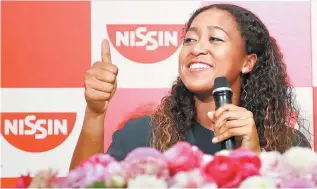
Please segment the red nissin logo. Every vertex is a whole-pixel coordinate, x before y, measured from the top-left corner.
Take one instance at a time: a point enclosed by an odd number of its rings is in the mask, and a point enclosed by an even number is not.
[[[149,64],[158,62],[163,60],[167,58],[173,54],[178,48],[182,42],[182,37],[184,25],[170,25],[168,24],[142,25],[111,24],[107,26],[108,34],[111,42],[118,52],[126,58],[135,62]]]
[[[21,150],[29,152],[44,152],[52,149],[58,146],[66,140],[69,135],[73,130],[76,118],[76,113],[1,113],[1,133],[6,140],[12,145]]]

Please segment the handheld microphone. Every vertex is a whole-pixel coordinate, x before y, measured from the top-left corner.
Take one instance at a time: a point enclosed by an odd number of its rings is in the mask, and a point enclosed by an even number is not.
[[[226,77],[217,77],[214,82],[214,86],[213,95],[216,107],[216,110],[224,104],[231,104],[232,102],[232,94],[233,94],[228,81]],[[221,149],[232,150],[235,148],[235,141],[234,137],[229,138],[221,142]]]

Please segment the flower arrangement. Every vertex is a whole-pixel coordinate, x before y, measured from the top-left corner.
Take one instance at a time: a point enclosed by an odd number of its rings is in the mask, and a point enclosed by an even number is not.
[[[70,188],[317,188],[317,154],[308,148],[294,147],[282,154],[275,152],[263,152],[256,154],[246,149],[241,148],[231,151],[221,151],[212,156],[212,155],[203,154],[197,147],[184,142],[179,142],[163,153],[151,148],[138,148],[128,154],[126,158],[122,161],[117,161],[109,155],[105,154],[101,154],[95,155],[83,162],[75,169],[69,172],[66,178],[56,178],[56,172],[49,170],[38,172],[32,180],[27,176],[21,176],[17,187]]]

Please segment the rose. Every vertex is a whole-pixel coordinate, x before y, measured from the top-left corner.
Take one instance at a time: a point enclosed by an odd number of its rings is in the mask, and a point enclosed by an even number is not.
[[[88,164],[99,164],[103,166],[104,167],[105,167],[110,163],[115,161],[115,159],[109,155],[107,154],[96,154],[90,157],[86,160],[80,163],[79,167],[83,167]]]
[[[105,168],[99,164],[93,163],[86,163],[83,167],[79,167],[71,171],[70,172],[65,178],[57,180],[55,180],[53,184],[53,188],[84,188],[89,186],[96,182],[101,181],[102,181],[104,176]]]
[[[166,157],[168,164],[171,176],[172,176],[181,171],[187,171],[196,168],[200,167],[203,157],[203,152],[199,150],[196,146],[191,146],[189,143],[185,142],[178,142],[172,147],[165,152],[164,151],[164,156]]]
[[[208,182],[215,182],[219,188],[226,188],[237,187],[241,181],[242,179],[242,174],[238,162],[234,159],[228,156],[225,156],[219,155],[214,157],[214,159],[204,166],[202,169],[203,174],[205,178]]]
[[[237,158],[242,157],[255,157],[259,156],[252,151],[246,148],[239,148],[237,149],[236,149],[230,152],[229,155],[231,157]]]
[[[257,157],[239,157],[241,158],[237,158],[240,168],[242,179],[244,179],[248,177],[253,176],[259,175],[260,170],[261,166],[261,162],[259,158]]]
[[[127,174],[127,179],[132,179],[140,175],[150,175],[155,176],[160,179],[167,180],[169,179],[169,173],[168,164],[160,159],[156,159],[152,157],[144,157],[134,161],[125,165],[125,169]]]
[[[32,180],[32,176],[31,178],[30,173],[29,173],[25,175],[21,175],[17,180],[17,184],[16,187],[19,188],[28,188]]]
[[[82,162],[79,166],[72,170],[70,172],[67,177],[63,178],[64,179],[57,180],[53,183],[54,187],[63,188],[69,188],[86,187],[100,181],[109,180],[109,179],[105,177],[111,177],[111,175],[107,174],[107,167],[110,165],[115,165],[116,163],[115,159],[110,156],[111,155],[105,154],[97,154],[90,157],[86,160]]]
[[[139,147],[133,150],[129,153],[127,155],[124,160],[124,163],[129,163],[133,162],[137,160],[139,160],[145,157],[151,157],[157,159],[159,159],[163,161],[166,161],[165,156],[159,151],[153,148],[145,147]]]
[[[167,161],[164,155],[156,149],[144,147],[141,147],[136,149],[129,153],[122,163],[122,165],[126,172],[126,178],[129,179],[133,179],[139,175],[151,175],[155,176],[160,179],[166,180],[169,179],[169,170]]]
[[[259,175],[261,166],[261,160],[258,155],[257,155],[250,150],[243,148],[239,148],[239,149],[232,151],[229,156],[230,156],[235,162],[236,160],[240,167],[240,171],[242,175],[242,179],[244,179],[248,177],[253,176]]]

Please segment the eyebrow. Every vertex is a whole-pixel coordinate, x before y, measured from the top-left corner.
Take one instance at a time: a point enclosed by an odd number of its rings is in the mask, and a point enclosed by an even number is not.
[[[212,30],[217,29],[222,31],[227,34],[228,37],[229,35],[227,31],[226,31],[222,28],[218,26],[210,25],[206,27],[209,29],[207,30]],[[197,32],[198,31],[197,27],[191,27],[187,30],[190,31]]]

